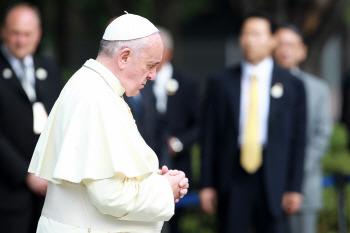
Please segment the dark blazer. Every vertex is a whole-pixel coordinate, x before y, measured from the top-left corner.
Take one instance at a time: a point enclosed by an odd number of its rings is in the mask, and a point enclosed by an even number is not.
[[[305,98],[305,91],[302,82],[283,69],[274,64],[271,87],[280,82],[283,86],[283,95],[279,98],[270,97],[270,107],[269,111],[267,144],[264,148],[263,169],[262,173],[268,205],[272,214],[276,216],[282,216],[281,201],[284,191],[291,191],[300,192],[301,187],[305,142],[305,119],[306,115]],[[229,192],[234,185],[239,184],[240,180],[238,171],[241,167],[239,161],[240,152],[238,143],[240,104],[241,66],[235,66],[215,73],[209,80],[207,96],[203,106],[202,133],[202,187],[212,187],[218,190],[219,198],[219,205],[225,205],[225,199],[229,197]]]
[[[13,69],[0,51],[0,200],[0,210],[25,210],[29,205],[34,195],[28,188],[25,183],[29,164],[39,136],[33,133],[33,118],[32,105],[22,87],[22,86]],[[42,68],[47,71],[47,77],[44,81],[36,78],[35,83],[35,87],[38,101],[43,103],[48,114],[52,107],[62,88],[62,81],[58,67],[52,62],[46,59],[37,56],[33,56],[35,69]],[[4,69],[9,69],[13,72],[10,78],[4,78]]]
[[[170,162],[171,164],[169,168],[183,170],[191,181],[191,176],[192,172],[191,165],[190,148],[198,139],[199,124],[198,119],[199,107],[198,86],[194,78],[191,76],[178,70],[174,69],[173,76],[172,78],[178,81],[179,85],[177,92],[173,95],[168,95],[167,104],[167,110],[165,114],[159,114],[156,108],[156,99],[153,92],[153,86],[154,82],[150,81],[146,84],[145,88],[141,90],[142,102],[144,113],[143,119],[141,119],[137,116],[134,113],[133,105],[128,98],[125,98],[129,105],[136,121],[137,126],[141,134],[144,138],[146,142],[156,153],[160,157],[163,153],[167,153],[166,141],[169,136],[175,136],[182,142],[184,147],[182,151],[177,154]],[[163,156],[170,156],[169,153]],[[160,166],[166,165],[168,164],[160,164]]]

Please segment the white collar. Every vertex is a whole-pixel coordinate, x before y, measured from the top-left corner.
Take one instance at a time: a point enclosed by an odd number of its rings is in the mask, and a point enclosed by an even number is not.
[[[84,66],[94,71],[101,76],[112,89],[118,96],[122,96],[125,92],[125,88],[123,87],[121,83],[115,75],[107,68],[103,65],[97,61],[93,59],[89,59],[89,60],[85,62]]]
[[[12,68],[16,66],[16,63],[20,65],[22,61],[16,57],[11,53],[6,45],[6,44],[3,43],[1,47],[1,50],[5,57],[8,61],[10,64]],[[34,65],[33,56],[30,54],[23,59],[23,63],[24,63],[26,67],[34,67]]]
[[[169,62],[165,63],[164,63],[161,68],[157,73],[155,81],[155,83],[160,84],[166,85],[164,84],[167,83],[168,80],[170,80],[173,74],[173,67],[171,63]]]
[[[299,67],[294,67],[290,69],[290,73],[295,76],[298,77],[300,75],[301,71]]]
[[[256,65],[254,65],[247,61],[244,61],[242,64],[242,73],[243,77],[251,77],[252,75],[263,74],[270,75],[273,68],[274,63],[272,57],[266,57],[266,58]],[[260,77],[261,76],[257,76],[258,80]]]

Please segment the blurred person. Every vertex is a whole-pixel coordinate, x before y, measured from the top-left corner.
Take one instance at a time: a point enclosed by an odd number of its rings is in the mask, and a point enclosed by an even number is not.
[[[198,136],[198,114],[199,110],[198,87],[194,77],[174,67],[171,63],[174,51],[174,45],[173,38],[169,30],[165,28],[157,26],[160,31],[159,33],[162,39],[164,47],[162,62],[158,65],[156,79],[148,84],[137,96],[125,98],[132,111],[141,134],[145,140],[156,153],[161,165],[165,165],[176,168],[185,172],[189,180],[192,180],[192,175],[190,149],[197,140]],[[177,208],[176,213],[169,222],[169,229],[171,233],[175,233],[179,232],[179,220],[181,216],[182,209]]]
[[[202,143],[202,189],[200,193],[201,204],[204,211],[209,214],[219,213],[220,232],[248,233],[254,227],[256,233],[286,233],[286,214],[295,213],[300,207],[302,201],[301,188],[305,142],[305,92],[302,82],[294,77],[288,72],[275,64],[271,56],[275,45],[275,41],[273,36],[274,28],[271,18],[264,12],[256,11],[245,17],[242,24],[240,34],[240,43],[244,58],[242,64],[219,71],[213,74],[209,81],[206,99],[204,103]]]
[[[322,169],[320,161],[325,154],[329,145],[329,141],[333,126],[331,111],[329,90],[327,84],[319,78],[300,70],[299,65],[307,58],[307,48],[303,41],[303,37],[300,31],[296,26],[287,24],[279,27],[275,34],[276,38],[277,44],[274,54],[275,61],[281,66],[287,69],[294,75],[303,81],[306,92],[306,107],[307,111],[306,138],[304,169],[302,188],[302,192],[304,199],[300,210],[288,217],[290,233],[317,233],[317,213],[322,205]]]
[[[151,22],[140,16],[126,13],[116,19],[106,28],[96,60],[90,59],[74,74],[65,86],[55,104],[37,144],[28,171],[49,181],[45,202],[39,222],[37,233],[63,232],[68,233],[85,233],[126,232],[159,233],[164,221],[169,220],[174,213],[174,203],[186,194],[189,185],[184,173],[176,170],[169,171],[166,165],[158,172],[158,160],[156,155],[147,145],[140,135],[130,110],[123,98],[124,92],[128,96],[136,96],[149,80],[154,80],[157,66],[162,60],[163,45],[157,29]]]
[[[7,10],[1,30],[1,36],[2,42],[0,52],[0,168],[1,172],[0,185],[0,227],[2,232],[11,233],[34,233],[44,201],[47,185],[47,181],[37,178],[32,174],[28,174],[27,169],[38,138],[47,117],[62,87],[62,81],[58,67],[54,62],[44,57],[35,54],[42,35],[40,14],[36,6],[24,3],[13,6]]]

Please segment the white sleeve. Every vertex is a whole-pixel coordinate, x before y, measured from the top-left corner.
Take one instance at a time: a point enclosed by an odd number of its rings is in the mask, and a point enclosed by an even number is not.
[[[83,182],[87,189],[88,194],[91,200],[92,204],[96,206],[98,210],[104,214],[108,214],[123,220],[144,221],[168,221],[174,213],[174,199],[171,187],[166,178],[160,175],[153,173],[145,179],[141,177],[128,178],[122,173],[115,173],[114,177],[108,179],[96,180],[85,179]]]

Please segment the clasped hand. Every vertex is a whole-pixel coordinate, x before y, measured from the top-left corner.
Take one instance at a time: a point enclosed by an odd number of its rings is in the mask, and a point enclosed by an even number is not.
[[[161,171],[159,171],[158,175],[163,175],[169,182],[171,186],[173,192],[174,198],[174,202],[177,203],[181,197],[182,197],[187,194],[189,186],[188,179],[186,177],[184,172],[176,170],[169,170],[167,166],[163,166]]]

